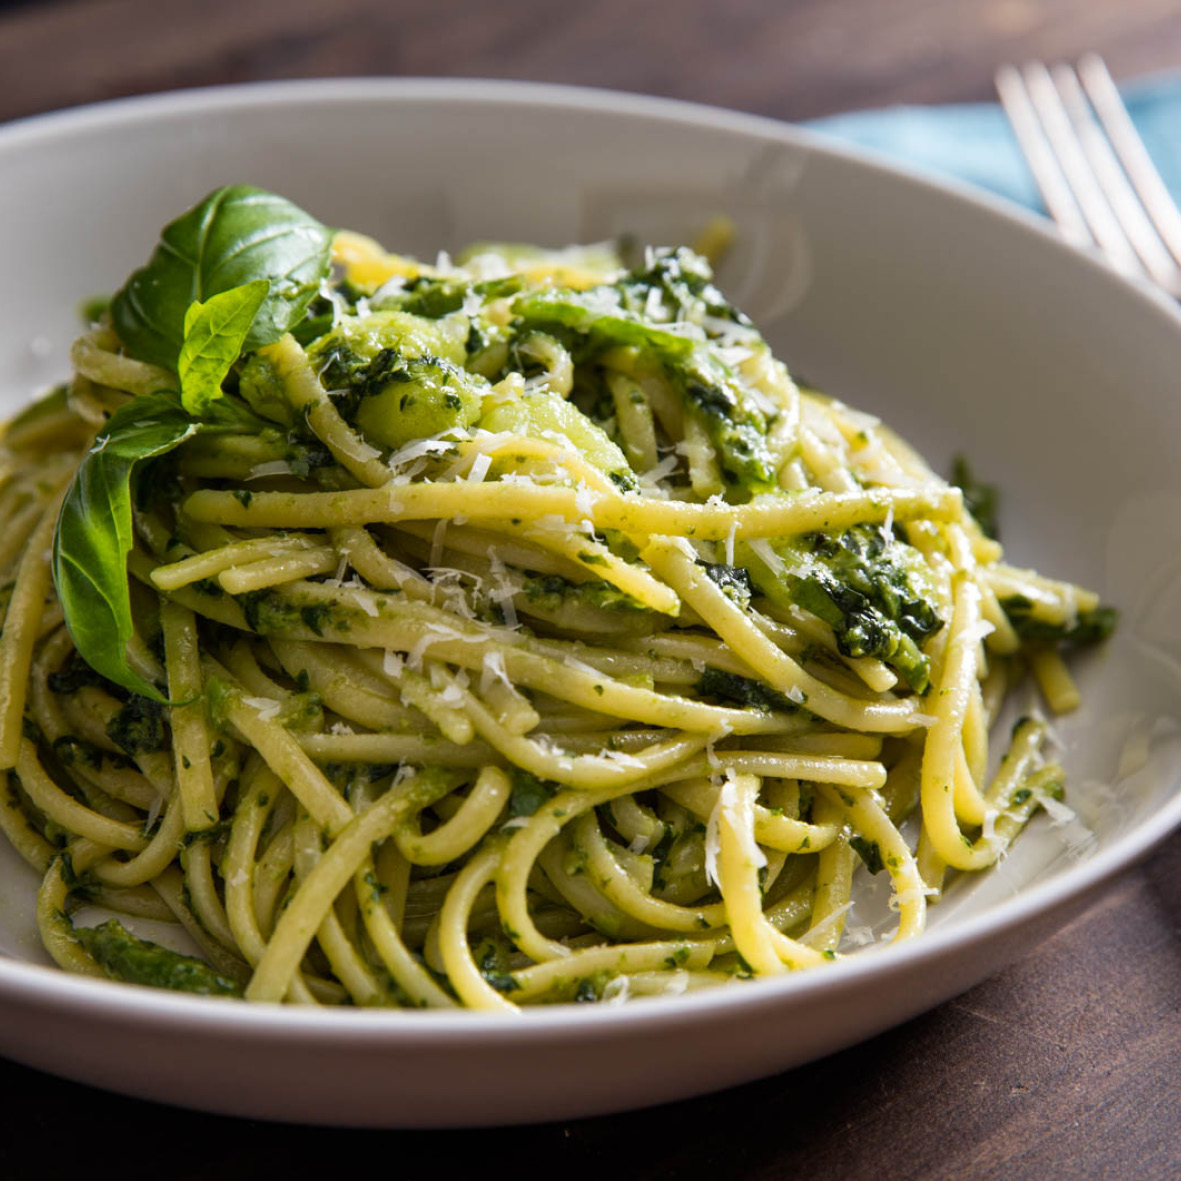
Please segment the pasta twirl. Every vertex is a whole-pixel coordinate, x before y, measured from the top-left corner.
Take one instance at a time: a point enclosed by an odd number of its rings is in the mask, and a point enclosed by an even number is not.
[[[68,971],[274,1003],[473,1007],[512,1014],[523,1004],[645,996],[824,966],[844,954],[844,918],[865,874],[887,874],[899,913],[895,939],[916,937],[948,873],[986,871],[1064,781],[1035,716],[1015,726],[999,768],[989,771],[989,731],[1027,667],[1055,709],[1078,702],[1061,650],[1105,637],[1114,617],[1090,592],[1009,565],[963,498],[881,422],[794,382],[748,319],[715,288],[707,261],[687,248],[650,251],[629,269],[607,248],[474,247],[456,263],[418,264],[350,232],[334,235],[281,199],[241,187],[219,191],[165,230],[165,249],[133,276],[75,348],[73,379],[8,424],[0,457],[0,501],[6,518],[0,761],[7,787],[0,828],[42,879],[38,913],[46,949]],[[120,919],[84,924],[81,903],[181,927],[196,950],[184,955],[132,935]]]

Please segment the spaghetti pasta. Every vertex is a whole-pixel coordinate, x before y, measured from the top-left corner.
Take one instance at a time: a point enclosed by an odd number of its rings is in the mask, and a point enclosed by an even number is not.
[[[0,549],[7,584],[0,647],[0,765],[7,784],[0,828],[43,880],[37,911],[47,952],[66,970],[253,1001],[468,1007],[513,1014],[524,1004],[651,995],[816,967],[847,953],[842,931],[862,874],[888,873],[899,917],[894,939],[915,937],[948,872],[985,870],[1000,858],[1042,801],[1061,794],[1063,773],[1044,753],[1045,724],[1023,720],[988,782],[989,732],[1026,667],[1055,710],[1079,700],[1060,650],[1109,633],[1113,617],[1091,593],[1005,564],[962,497],[878,421],[793,382],[748,319],[717,291],[705,260],[687,249],[651,251],[629,271],[608,249],[483,247],[458,262],[426,266],[343,231],[278,312],[269,303],[281,279],[265,269],[219,291],[194,286],[171,330],[137,274],[74,349],[74,379],[7,425],[0,457],[0,499],[11,528]],[[279,216],[274,242],[317,224],[292,207],[239,188],[212,195],[201,217]],[[72,917],[87,900],[128,916],[175,920],[197,947],[193,956],[135,937],[118,919],[87,926]]]

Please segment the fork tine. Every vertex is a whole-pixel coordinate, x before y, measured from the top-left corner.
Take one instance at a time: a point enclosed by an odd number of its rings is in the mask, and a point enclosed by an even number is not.
[[[1114,213],[1093,173],[1065,106],[1046,67],[1040,63],[1029,63],[1021,72],[1031,103],[1039,118],[1047,138],[1095,240],[1111,264],[1123,273],[1143,278],[1145,271],[1137,254]]]
[[[1176,262],[1181,265],[1181,214],[1152,161],[1124,105],[1113,80],[1102,58],[1092,52],[1079,60],[1078,71],[1082,84],[1119,160],[1143,204],[1148,216]]]
[[[1004,66],[995,74],[995,86],[1022,153],[1030,167],[1047,208],[1066,240],[1077,247],[1090,248],[1097,244],[1072,193],[1032,104],[1021,74],[1013,66]]]
[[[1074,70],[1066,65],[1057,65],[1050,74],[1066,110],[1088,164],[1123,232],[1153,280],[1173,294],[1181,294],[1181,273],[1154,226],[1118,160],[1107,137],[1094,116]]]

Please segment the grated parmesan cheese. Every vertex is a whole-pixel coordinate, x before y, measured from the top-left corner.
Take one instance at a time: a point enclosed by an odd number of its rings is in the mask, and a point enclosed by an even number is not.
[[[430,567],[439,568],[444,550],[445,533],[449,523],[448,518],[441,518],[437,523],[433,532],[429,560]]]
[[[248,480],[260,479],[269,477],[291,475],[291,468],[285,460],[274,460],[258,464],[251,468],[247,476]]]
[[[707,820],[704,848],[704,862],[705,874],[707,883],[720,887],[720,883],[717,871],[717,860],[720,850],[720,836],[719,827],[721,815],[721,798],[719,792],[719,797]]]
[[[854,904],[851,900],[832,912],[814,926],[809,928],[798,940],[808,946],[813,946],[838,924],[841,919],[853,908]]]
[[[766,564],[773,574],[777,576],[783,576],[786,571],[785,563],[774,550],[768,540],[761,538],[749,540],[748,544],[753,553]]]
[[[480,696],[486,696],[495,684],[499,682],[512,690],[513,686],[507,675],[503,653],[491,649],[483,655],[481,678],[479,688]]]
[[[402,275],[395,275],[382,284],[373,294],[373,302],[378,303],[386,299],[400,294],[406,286],[406,277]]]
[[[619,1005],[625,1003],[630,997],[630,985],[628,976],[620,974],[608,981],[604,987],[601,996],[602,1003],[613,1005]]]
[[[471,483],[482,483],[491,467],[492,459],[487,452],[479,452],[473,461],[466,480]]]
[[[145,826],[147,831],[151,831],[159,817],[165,801],[163,795],[157,794],[152,800],[145,818]]]
[[[654,467],[643,473],[639,477],[642,484],[647,485],[656,485],[662,480],[675,473],[679,466],[678,454],[675,449],[658,462]]]
[[[267,697],[245,696],[240,700],[245,704],[256,710],[260,718],[265,721],[270,721],[278,716],[282,708],[282,702]]]

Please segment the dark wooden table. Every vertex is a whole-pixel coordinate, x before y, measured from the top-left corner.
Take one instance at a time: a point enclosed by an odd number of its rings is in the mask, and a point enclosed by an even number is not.
[[[941,1008],[856,1048],[765,1082],[655,1111],[534,1128],[448,1133],[345,1132],[255,1124],[161,1108],[99,1093],[0,1061],[6,1128],[0,1143],[0,1176],[51,1178],[68,1175],[235,1179],[379,1169],[396,1176],[523,1175],[543,1168],[565,1178],[870,1178],[1160,1178],[1181,1176],[1181,838],[1176,836],[1114,884],[1099,903],[1034,955]],[[360,74],[484,76],[563,81],[692,99],[797,120],[841,110],[899,102],[988,100],[993,69],[1002,62],[1102,50],[1118,77],[1181,65],[1181,8],[1172,0],[671,0],[416,2],[410,0],[37,0],[0,6],[0,120],[121,95],[242,80]],[[24,1165],[16,1153],[24,1142],[47,1154]]]

